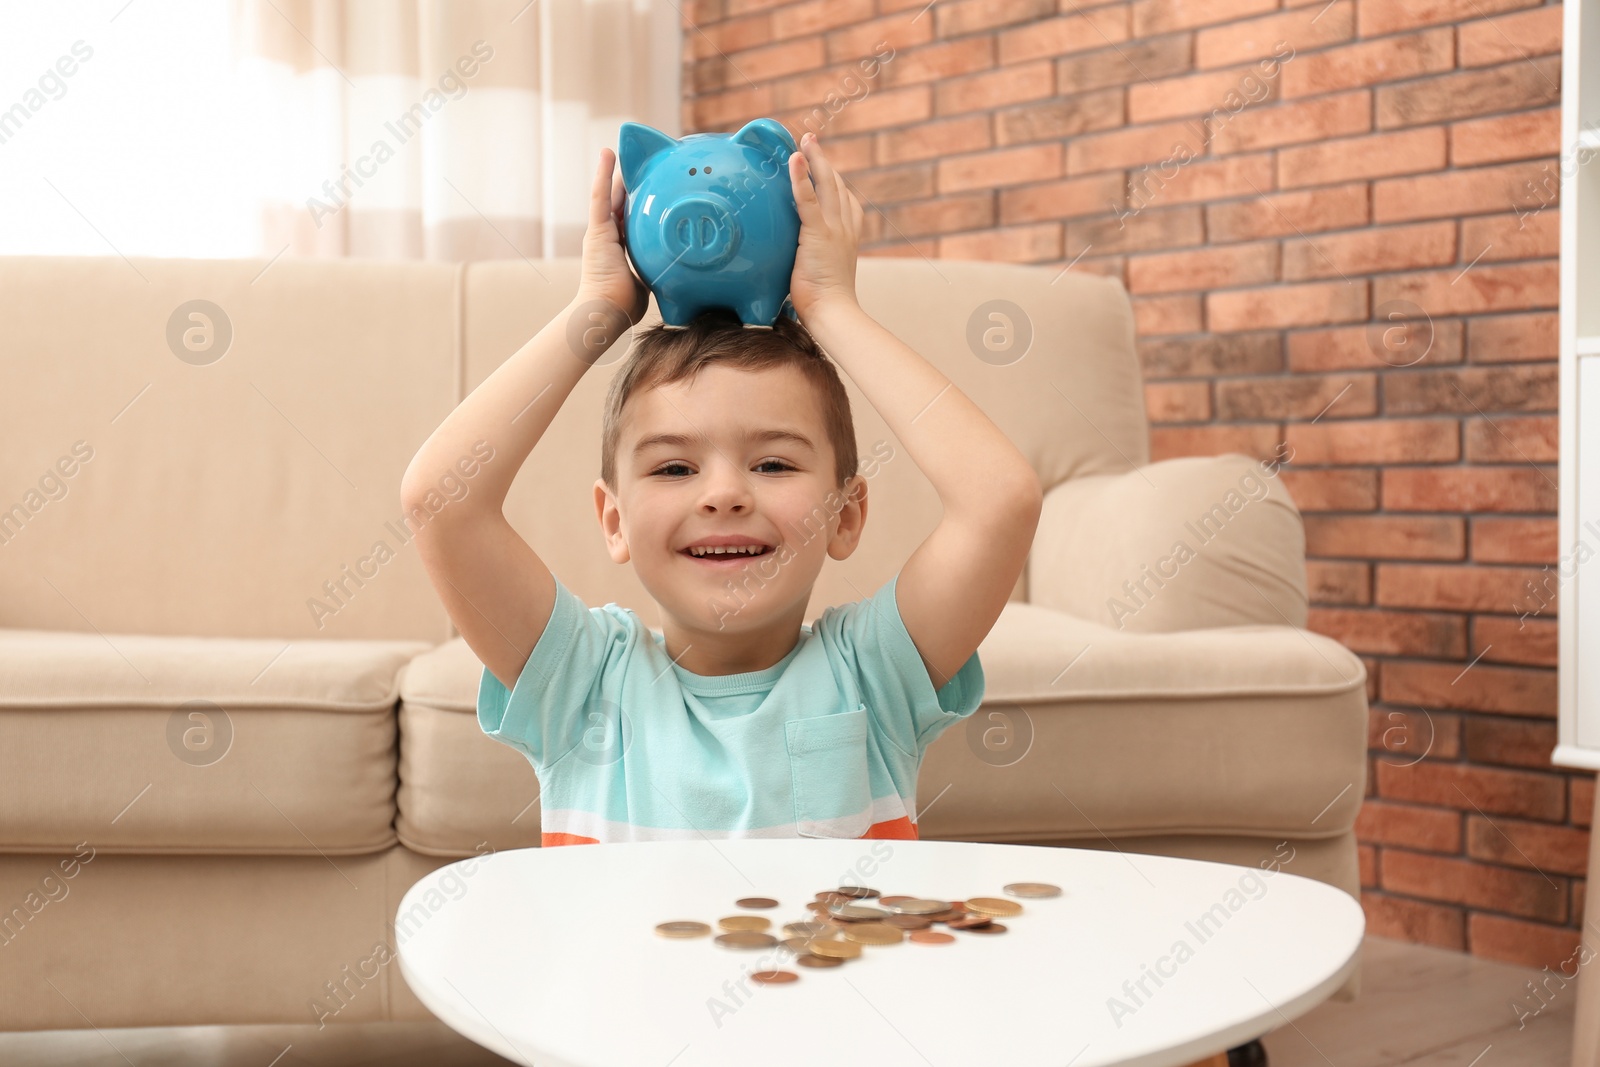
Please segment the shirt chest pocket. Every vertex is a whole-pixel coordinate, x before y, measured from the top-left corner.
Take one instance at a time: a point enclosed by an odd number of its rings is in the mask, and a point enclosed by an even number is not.
[[[786,738],[792,776],[796,831],[806,837],[861,838],[872,825],[872,799],[867,742],[867,711],[865,706],[853,711],[786,722]]]

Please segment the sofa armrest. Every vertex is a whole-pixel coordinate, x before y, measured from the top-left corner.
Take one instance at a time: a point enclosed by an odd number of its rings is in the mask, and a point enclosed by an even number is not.
[[[1141,632],[1169,632],[1240,625],[1285,625],[1304,629],[1307,615],[1304,533],[1299,510],[1277,475],[1280,464],[1232,453],[1215,456],[1178,458],[1152,463],[1121,474],[1085,476],[1056,485],[1046,496],[1029,564],[1029,601],[1113,628]]]

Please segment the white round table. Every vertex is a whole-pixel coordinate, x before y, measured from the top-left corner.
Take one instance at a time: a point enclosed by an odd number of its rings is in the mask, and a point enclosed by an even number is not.
[[[452,863],[424,877],[404,895],[395,923],[403,976],[424,1004],[453,1029],[515,1062],[542,1067],[700,1067],[755,1064],[907,1067],[1177,1067],[1251,1040],[1307,1011],[1341,986],[1357,963],[1365,916],[1351,896],[1326,884],[1277,870],[1086,849],[932,841],[821,839],[705,839],[512,850]],[[847,884],[945,900],[1004,895],[1004,884],[1047,881],[1064,890],[1057,898],[1017,899],[1024,912],[1002,921],[1008,933],[984,935],[956,931],[954,944],[866,946],[861,958],[827,970],[796,966],[783,949],[734,951],[713,943],[719,917],[764,914],[781,940],[783,923],[812,918],[803,906],[820,890]],[[656,924],[681,918],[706,922],[713,934],[692,940],[658,936]],[[773,969],[794,971],[798,982],[758,985],[748,974]],[[758,911],[737,908],[737,898],[775,897],[780,907]]]

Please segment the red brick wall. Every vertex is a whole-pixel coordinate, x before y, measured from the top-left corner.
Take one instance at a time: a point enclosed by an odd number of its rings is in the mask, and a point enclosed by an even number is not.
[[[1117,275],[1134,297],[1155,458],[1236,451],[1269,459],[1284,440],[1295,450],[1283,475],[1305,518],[1313,629],[1337,638],[1364,658],[1371,680],[1369,795],[1358,824],[1369,931],[1539,966],[1564,960],[1577,944],[1594,778],[1549,766],[1556,735],[1556,605],[1530,596],[1526,582],[1555,584],[1557,417],[1556,337],[1561,7],[1522,0],[1136,0],[799,0],[699,0],[685,9],[685,130],[731,130],[754,116],[776,116],[797,133],[812,127],[868,206],[866,254],[1031,261]],[[1383,326],[1397,307],[1412,318],[1386,334]]]

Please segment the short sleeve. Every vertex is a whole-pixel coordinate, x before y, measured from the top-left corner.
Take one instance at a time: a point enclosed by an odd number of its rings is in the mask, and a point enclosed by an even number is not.
[[[529,757],[537,771],[552,765],[579,744],[587,728],[595,725],[587,720],[605,703],[596,699],[604,672],[634,638],[631,613],[614,613],[608,608],[590,608],[556,578],[553,612],[510,692],[489,669],[483,668],[477,700],[478,724],[487,735],[517,749]]]
[[[976,712],[985,690],[985,679],[976,650],[946,684],[935,691],[929,673],[901,618],[896,597],[898,574],[870,597],[851,604],[826,609],[818,621],[819,634],[853,665],[863,699],[878,730],[902,752],[918,758],[930,743],[952,725]]]

